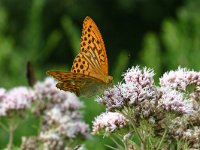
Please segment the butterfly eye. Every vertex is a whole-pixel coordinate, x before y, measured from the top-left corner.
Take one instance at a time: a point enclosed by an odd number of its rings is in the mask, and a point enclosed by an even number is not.
[[[71,80],[71,84],[74,85],[75,85],[75,81],[73,80]]]
[[[113,83],[113,77],[112,76],[108,76],[108,83],[114,84]]]

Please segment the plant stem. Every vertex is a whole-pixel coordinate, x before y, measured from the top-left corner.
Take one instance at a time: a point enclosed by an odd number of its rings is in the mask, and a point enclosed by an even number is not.
[[[132,121],[132,112],[130,108],[128,108],[127,116],[135,132],[139,139],[140,139],[141,143],[145,143],[143,139],[138,131],[136,127]]]
[[[13,139],[15,128],[13,125],[10,125],[9,130],[9,142],[7,148],[7,150],[12,150],[13,144]]]
[[[157,147],[156,150],[159,150],[164,139],[166,135],[167,131],[166,129],[162,137],[162,138],[159,143],[156,147]]]
[[[0,127],[7,132],[8,132],[8,128],[7,128],[5,124],[4,126],[4,124],[0,122]]]

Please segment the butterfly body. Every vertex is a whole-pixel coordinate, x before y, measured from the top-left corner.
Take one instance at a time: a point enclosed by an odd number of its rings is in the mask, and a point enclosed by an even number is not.
[[[47,73],[55,78],[59,81],[56,86],[60,89],[66,91],[70,91],[75,93],[79,96],[80,95],[89,96],[93,95],[101,90],[102,90],[109,86],[112,82],[113,81],[112,76],[108,76],[108,65],[106,52],[102,37],[96,25],[92,19],[88,17],[86,17],[83,24],[83,28],[81,40],[81,48],[80,46],[81,52],[75,57],[71,70],[71,72],[67,71],[48,71]]]

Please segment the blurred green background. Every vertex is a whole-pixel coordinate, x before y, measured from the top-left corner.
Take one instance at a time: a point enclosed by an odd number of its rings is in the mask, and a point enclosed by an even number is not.
[[[30,60],[34,67],[37,79],[42,80],[47,76],[45,71],[54,69],[57,70],[70,70],[74,58],[80,50],[80,39],[83,19],[88,15],[95,21],[103,37],[107,52],[109,64],[109,74],[113,76],[116,83],[121,80],[121,74],[128,68],[134,65],[139,65],[154,68],[156,75],[155,79],[157,82],[162,73],[170,69],[176,69],[178,66],[187,67],[191,69],[200,70],[200,64],[199,60],[200,56],[200,0],[112,0],[100,0],[98,1],[90,0],[13,0],[0,0],[0,76],[1,78],[0,83],[1,87],[9,88],[20,85],[27,85],[26,76],[26,62]],[[84,116],[86,122],[90,124],[98,114],[105,109],[93,100],[86,100]],[[95,145],[97,149],[103,149],[104,145],[109,140],[105,138],[102,142],[102,137],[96,137],[85,142],[89,149]],[[1,142],[4,138],[6,134],[1,134]],[[16,138],[16,144],[19,144],[20,140]]]

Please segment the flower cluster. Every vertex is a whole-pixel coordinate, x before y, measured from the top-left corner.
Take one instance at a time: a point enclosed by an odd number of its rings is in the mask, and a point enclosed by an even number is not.
[[[164,86],[160,88],[160,92],[161,94],[160,96],[159,103],[165,110],[169,111],[173,111],[181,113],[190,113],[194,112],[194,108],[193,101],[184,95],[184,93],[171,88],[172,87],[166,86]]]
[[[83,103],[79,101],[75,94],[69,92],[65,92],[60,90],[56,88],[56,81],[52,78],[48,78],[44,80],[46,81],[36,83],[33,88],[23,87],[18,87],[8,90],[0,88],[0,117],[9,118],[9,119],[6,123],[2,123],[1,126],[5,128],[5,130],[9,130],[11,137],[13,134],[14,130],[19,126],[19,121],[24,119],[17,119],[25,114],[29,115],[25,111],[33,112],[33,115],[41,119],[38,119],[41,121],[38,128],[40,132],[37,136],[23,137],[22,141],[21,148],[25,150],[32,149],[56,150],[67,149],[73,149],[72,144],[73,142],[77,144],[76,142],[79,138],[84,139],[88,138],[89,134],[89,127],[82,119],[82,114],[80,110],[83,108]],[[82,145],[81,147],[76,149],[85,149]],[[8,147],[11,147],[10,143]],[[11,139],[12,142],[12,136]]]
[[[132,128],[135,138],[139,138],[142,144],[148,144],[146,141],[147,135],[152,137],[151,142],[155,141],[155,145],[164,139],[163,143],[171,139],[171,143],[176,142],[177,138],[181,141],[185,140],[189,147],[193,148],[196,147],[200,148],[200,145],[197,144],[200,136],[198,124],[200,124],[200,120],[193,116],[200,116],[200,108],[198,102],[200,98],[200,72],[191,71],[180,67],[175,71],[171,71],[163,75],[160,79],[160,86],[155,86],[153,78],[154,74],[153,70],[146,68],[141,69],[137,66],[129,69],[123,75],[123,81],[112,87],[106,90],[102,96],[97,98],[97,102],[106,105],[108,111],[97,117],[93,123],[93,134],[106,133],[111,133],[123,127],[128,126]],[[119,118],[113,116],[116,120],[110,118],[110,113],[116,113],[123,116],[124,124]],[[118,122],[122,126],[116,126]],[[163,144],[164,149],[167,145]],[[130,143],[126,146],[129,147]]]
[[[169,127],[169,132],[168,137],[172,138],[170,139],[177,138],[175,139],[180,139],[187,142],[193,149],[199,149],[200,147],[199,141],[200,133],[200,129],[199,125],[200,121],[200,110],[198,110],[191,114],[184,114],[184,115],[180,117],[175,117],[177,118],[173,119],[171,123],[168,127]]]
[[[44,82],[37,82],[34,87],[35,94],[37,99],[41,102],[40,105],[43,102],[45,102],[45,108],[43,107],[38,107],[35,109],[45,109],[45,111],[47,107],[51,108],[55,106],[59,105],[58,108],[62,110],[68,110],[75,111],[80,109],[83,107],[83,103],[79,101],[79,100],[74,94],[69,92],[65,92],[56,88],[56,81],[52,78],[48,77],[50,78],[46,78]],[[36,110],[36,112],[40,111],[44,111],[42,110]]]
[[[158,96],[158,94],[155,87],[153,78],[154,74],[153,70],[145,68],[142,70],[137,66],[130,69],[123,75],[125,83],[120,83],[116,86],[105,91],[103,96],[97,99],[97,102],[105,104],[109,110],[115,109],[119,109],[125,106],[134,105],[141,102],[145,100],[156,100]]]
[[[196,87],[200,87],[200,72],[191,71],[185,68],[180,68],[180,67],[175,71],[171,71],[164,73],[164,74],[160,79],[160,84],[162,85],[166,85],[164,86],[168,85],[176,89],[179,89],[186,90],[187,86],[191,84],[195,84]]]
[[[164,75],[160,78],[160,82],[161,86],[169,86],[174,89],[179,90],[186,91],[190,93],[190,97],[194,99],[195,100],[199,100],[200,94],[200,72],[191,71],[185,68],[181,68],[179,67],[176,71],[172,71],[164,73]],[[190,92],[190,86],[192,90]]]
[[[67,146],[65,140],[67,139],[71,139],[71,141],[81,137],[86,139],[89,135],[89,127],[86,123],[82,121],[82,114],[80,111],[81,108],[83,108],[83,103],[79,101],[75,94],[69,92],[65,92],[60,90],[56,88],[56,82],[54,79],[50,78],[46,78],[44,82],[39,82],[35,84],[34,89],[39,103],[36,106],[34,112],[37,112],[37,114],[42,114],[42,118],[43,122],[42,121],[41,131],[39,135],[38,140],[42,141],[44,150],[45,149],[62,149]],[[43,106],[38,106],[38,105],[42,105]]]
[[[25,87],[17,87],[7,91],[5,89],[1,88],[0,91],[0,116],[8,116],[12,114],[15,114],[14,111],[25,110],[29,108],[30,108],[32,103],[35,98],[35,94],[33,90],[29,88]]]
[[[93,134],[96,134],[100,132],[101,129],[105,130],[105,134],[106,133],[110,134],[108,133],[112,132],[118,128],[122,128],[123,127],[127,124],[128,120],[120,113],[114,112],[105,112],[107,113],[102,113],[101,115],[96,118],[93,124]]]

